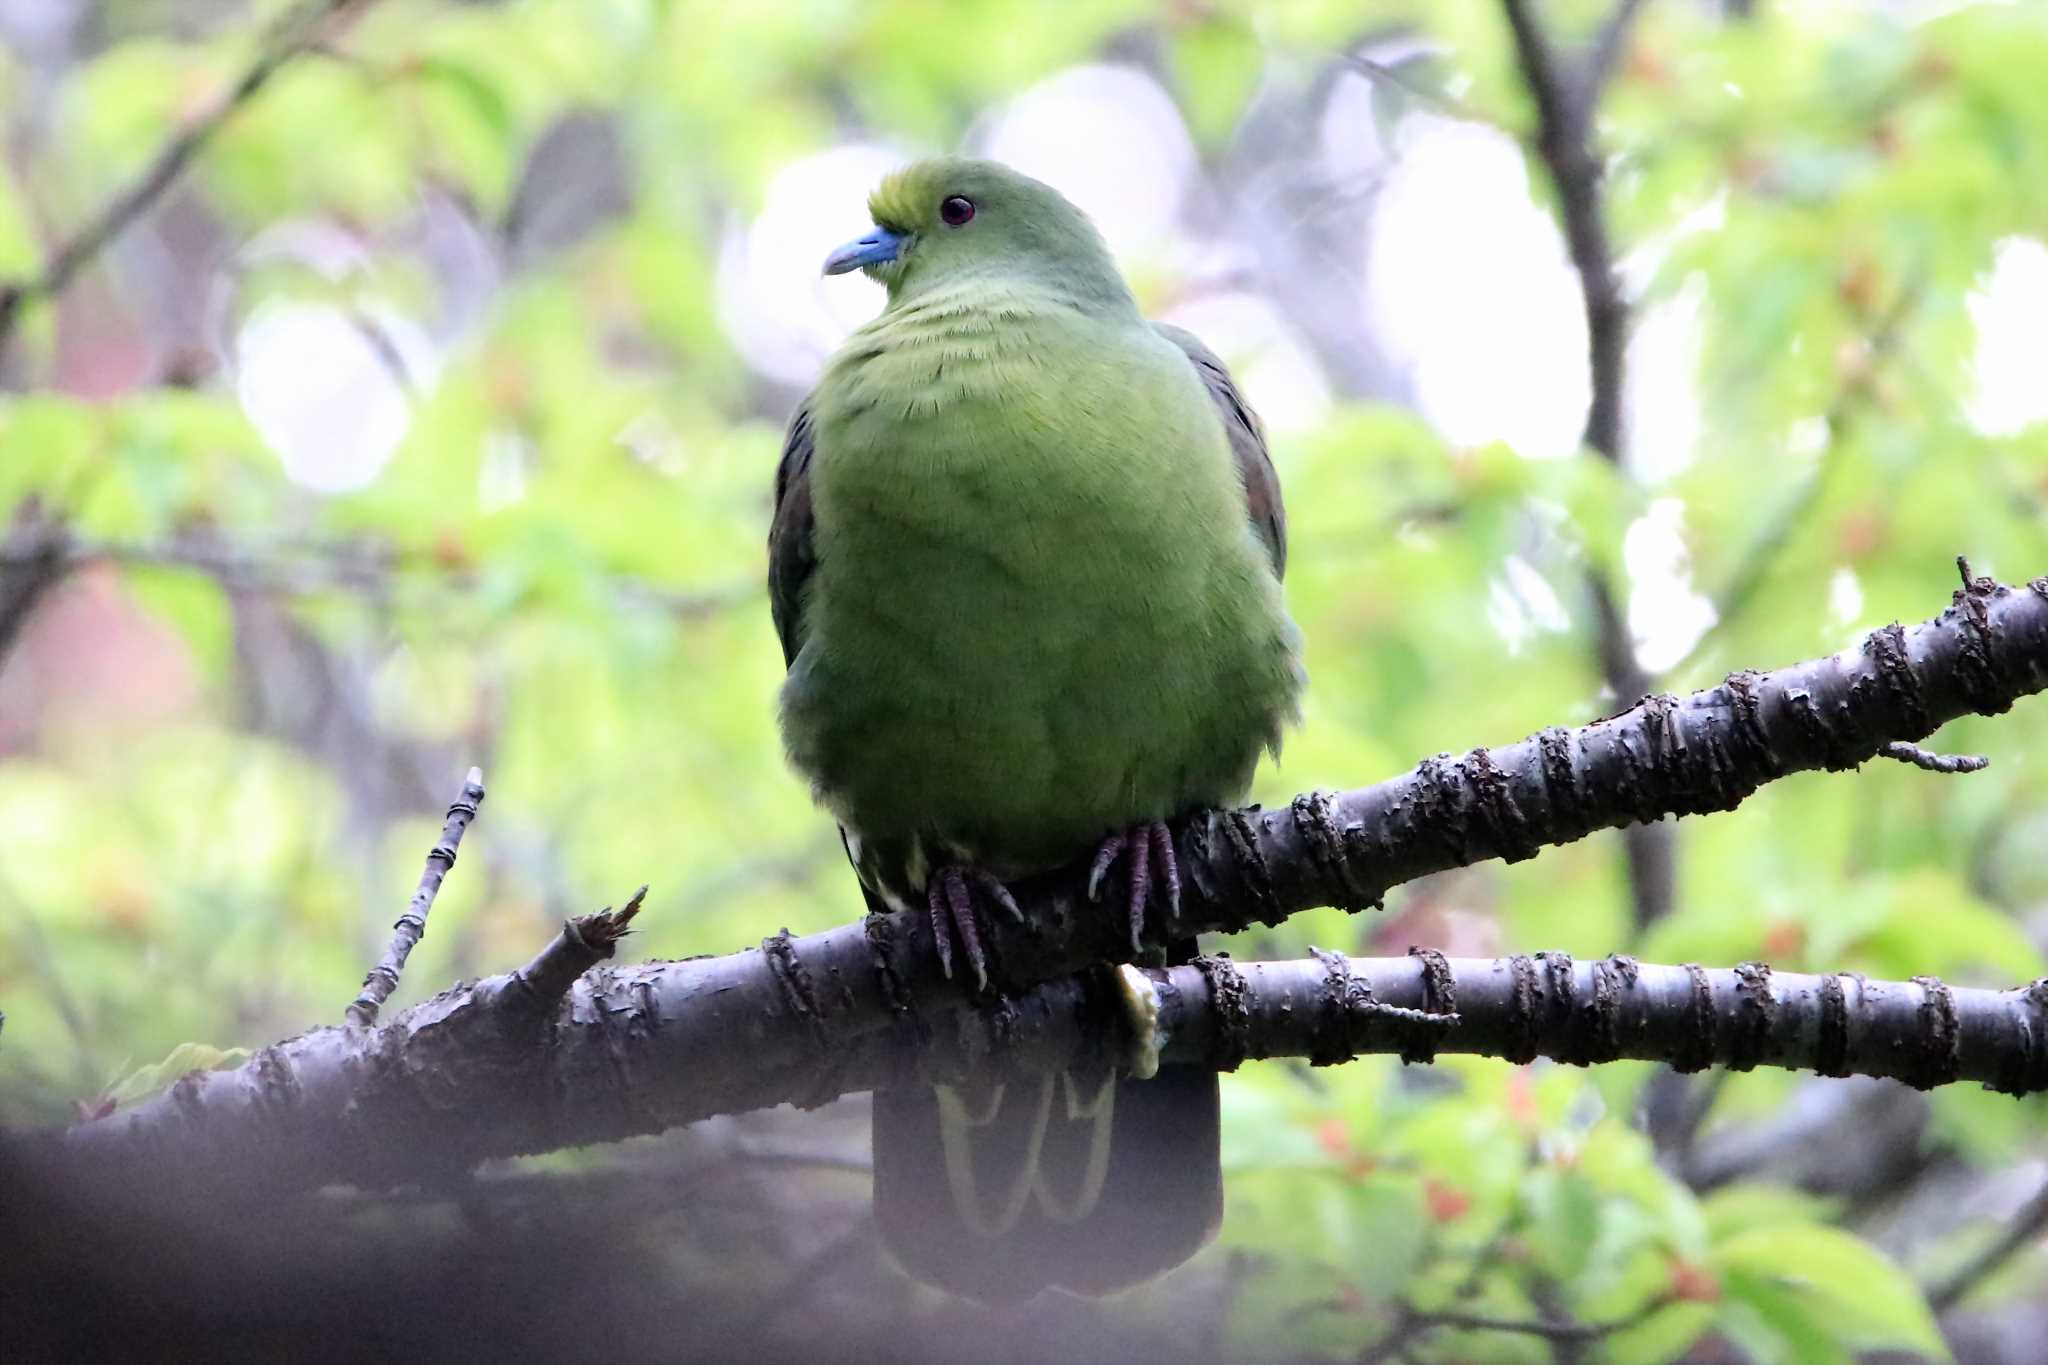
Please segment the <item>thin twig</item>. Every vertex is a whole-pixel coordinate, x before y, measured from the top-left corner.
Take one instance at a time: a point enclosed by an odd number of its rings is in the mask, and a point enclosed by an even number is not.
[[[42,989],[62,1022],[73,1050],[74,1078],[81,1087],[97,1088],[100,1080],[90,1021],[81,1001],[68,986],[62,962],[52,948],[35,908],[29,904],[8,876],[0,868],[0,902],[7,902],[6,937],[30,971],[25,975]]]
[[[1623,1318],[1589,1323],[1567,1318],[1507,1318],[1455,1310],[1421,1310],[1403,1302],[1386,1334],[1357,1357],[1357,1365],[1375,1365],[1379,1362],[1410,1360],[1418,1338],[1436,1330],[1499,1332],[1533,1337],[1549,1342],[1562,1357],[1571,1348],[1583,1347],[1639,1325],[1675,1301],[1668,1295],[1659,1295]]]
[[[1463,120],[1478,121],[1481,117],[1475,110],[1445,92],[1433,89],[1413,80],[1397,68],[1355,52],[1344,53],[1340,61],[1370,81],[1392,87],[1413,99],[1445,115]]]
[[[1928,771],[1945,774],[1954,774],[1976,772],[1988,767],[1991,761],[1987,756],[1964,754],[1949,755],[1936,753],[1918,745],[1902,742],[1891,742],[1878,751],[1880,756],[1911,764]]]
[[[1620,0],[1602,26],[1593,46],[1588,62],[1585,80],[1593,93],[1588,100],[1589,104],[1597,100],[1597,95],[1610,81],[1626,47],[1631,28],[1646,0]]]
[[[1715,619],[1677,662],[1666,671],[1666,677],[1677,677],[1726,635],[1751,606],[1776,560],[1797,533],[1805,518],[1819,505],[1848,445],[1848,435],[1869,397],[1876,365],[1897,351],[1903,332],[1924,295],[1923,282],[1917,281],[1902,289],[1873,327],[1864,342],[1867,363],[1860,382],[1845,383],[1820,418],[1827,440],[1806,480],[1770,514],[1718,591],[1711,593]]]
[[[1521,73],[1537,112],[1536,148],[1555,186],[1569,252],[1580,281],[1588,324],[1593,393],[1583,437],[1583,443],[1614,463],[1622,459],[1621,418],[1628,308],[1617,277],[1601,199],[1603,165],[1592,144],[1592,117],[1599,98],[1626,41],[1632,20],[1641,9],[1641,0],[1623,0],[1604,26],[1592,54],[1577,71],[1572,71],[1533,15],[1527,0],[1503,0]]]
[[[1516,1319],[1451,1310],[1414,1310],[1408,1318],[1417,1329],[1424,1331],[1438,1329],[1504,1332],[1536,1337],[1556,1343],[1583,1343],[1595,1341],[1640,1324],[1673,1302],[1668,1296],[1658,1296],[1622,1318],[1596,1322],[1574,1320]]]
[[[25,302],[61,293],[80,270],[155,203],[235,112],[248,103],[282,67],[323,41],[333,19],[352,7],[366,7],[375,0],[310,0],[282,17],[264,43],[260,55],[214,104],[186,122],[165,141],[142,172],[103,202],[99,209],[52,251],[40,272],[31,278],[0,285],[0,347],[4,345]]]
[[[649,888],[643,883],[620,910],[607,906],[598,912],[566,920],[560,933],[523,967],[509,976],[503,986],[530,1014],[539,1015],[554,1007],[584,972],[613,956],[618,942],[631,932],[629,926],[641,910]]]
[[[2019,1251],[2048,1232],[2048,1184],[2044,1184],[2008,1222],[1999,1237],[1951,1275],[1928,1291],[1928,1302],[1937,1313],[1944,1312],[1957,1304]]]
[[[32,613],[47,592],[61,581],[67,572],[68,544],[63,526],[50,522],[32,502],[17,515],[17,524],[0,544],[0,665],[4,663]]]
[[[382,1005],[396,990],[405,961],[424,934],[426,920],[447,872],[455,864],[458,847],[469,824],[475,817],[485,795],[481,771],[473,766],[457,799],[449,806],[439,842],[429,851],[418,886],[406,910],[395,923],[392,940],[382,960],[367,974],[360,993],[347,1009],[346,1018],[350,1025],[365,1027],[375,1024]],[[628,910],[637,909],[637,899]]]
[[[435,597],[449,589],[475,591],[481,579],[471,568],[441,564],[428,554],[361,540],[297,545],[279,542],[236,545],[191,535],[161,541],[135,542],[63,539],[57,548],[56,567],[61,574],[92,564],[189,572],[209,577],[225,588],[299,598],[341,592],[380,597],[402,586],[407,575],[418,575]],[[751,583],[695,590],[668,588],[620,574],[609,579],[609,590],[622,607],[665,614],[681,620],[696,620],[754,599],[760,590]],[[18,536],[0,543],[0,583],[8,571],[30,568],[49,559],[46,543]]]

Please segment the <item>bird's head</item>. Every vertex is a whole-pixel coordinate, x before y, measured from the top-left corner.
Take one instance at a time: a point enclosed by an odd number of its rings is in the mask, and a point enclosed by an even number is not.
[[[1101,238],[1086,216],[1050,186],[993,161],[942,157],[915,163],[888,176],[869,198],[873,229],[829,254],[823,269],[829,275],[859,270],[888,287],[892,300],[971,274],[1032,277],[1071,293],[1080,301],[1128,305],[1130,296]]]

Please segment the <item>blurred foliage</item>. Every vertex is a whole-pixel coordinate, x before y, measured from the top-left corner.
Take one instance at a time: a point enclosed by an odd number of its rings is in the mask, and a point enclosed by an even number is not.
[[[185,334],[151,309],[165,267],[130,243],[19,325],[0,402],[0,512],[36,508],[94,546],[186,548],[92,563],[48,594],[0,676],[0,1119],[33,1123],[338,1016],[404,900],[465,766],[482,764],[491,794],[394,1004],[524,959],[560,919],[652,882],[640,954],[714,952],[850,919],[861,907],[832,830],[781,762],[771,703],[782,670],[760,585],[771,472],[792,390],[755,370],[733,340],[720,277],[776,175],[796,159],[856,137],[908,149],[972,145],[988,112],[1076,63],[1111,60],[1155,77],[1183,117],[1198,159],[1182,236],[1215,247],[1278,90],[1366,81],[1383,131],[1445,111],[1520,133],[1532,116],[1493,4],[1104,0],[1045,23],[1024,0],[387,2],[240,110],[169,201],[219,247],[176,267],[211,285]],[[1417,760],[1603,712],[1581,584],[1587,563],[1626,576],[1630,535],[1659,504],[1675,509],[1692,585],[1721,617],[1658,684],[1675,690],[1821,653],[1946,603],[1958,550],[2007,579],[2048,572],[2048,424],[1973,421],[1979,291],[2002,244],[2048,234],[2048,10],[1970,5],[1918,24],[1851,5],[1770,5],[1744,23],[1686,4],[1652,6],[1604,104],[1612,219],[1640,307],[1697,313],[1697,446],[1625,476],[1591,455],[1532,461],[1501,444],[1453,449],[1418,416],[1348,397],[1274,442],[1294,521],[1289,599],[1310,643],[1307,718],[1258,795],[1370,782]],[[1758,1359],[1837,1360],[1874,1345],[1944,1354],[1915,1282],[1829,1201],[1763,1176],[1701,1192],[1636,1123],[1655,1072],[1447,1061],[1424,1073],[1380,1058],[1328,1071],[1266,1065],[1228,1079],[1230,1216],[1213,1262],[1236,1276],[1228,1333],[1243,1350],[1349,1357],[1440,1312],[1615,1325],[1597,1343],[1613,1360],[1671,1360],[1711,1330]],[[1947,729],[1942,745],[1996,755],[1987,773],[1946,781],[1898,765],[1775,783],[1734,813],[1682,826],[1679,911],[1639,935],[1613,837],[1409,887],[1376,918],[1316,912],[1232,946],[1239,952],[1551,949],[2009,984],[2043,973],[2048,730],[2033,704]],[[0,182],[0,272],[29,273],[56,225],[79,221],[250,60],[263,4],[247,9],[110,4],[73,65],[53,73],[16,52],[0,71],[21,155]],[[230,335],[268,308],[336,309],[397,354],[405,434],[375,476],[339,492],[290,474],[245,412]],[[1994,1171],[2039,1152],[2040,1105],[1938,1093],[1923,1142]],[[1410,1339],[1411,1359],[1549,1359],[1544,1339],[1435,1326]],[[1812,1081],[1753,1073],[1718,1088],[1706,1129],[1762,1121]],[[597,119],[616,143],[621,185],[565,177],[561,140]],[[1952,1267],[1989,1229],[1960,1216],[1891,1249],[1917,1267]],[[1203,284],[1199,251],[1128,261],[1157,306]],[[483,267],[436,250],[435,215],[458,219]],[[1208,336],[1240,368],[1271,340]],[[1399,52],[1361,73],[1343,54],[1391,41]],[[814,205],[857,232],[861,203]],[[1551,6],[1567,30],[1598,9]],[[1132,1302],[1175,1304],[1173,1280]]]

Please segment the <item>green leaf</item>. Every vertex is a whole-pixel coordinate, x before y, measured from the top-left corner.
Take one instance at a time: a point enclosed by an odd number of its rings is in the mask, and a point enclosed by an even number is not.
[[[1670,1304],[1632,1327],[1611,1334],[1604,1342],[1606,1359],[1613,1365],[1660,1365],[1677,1359],[1710,1328],[1716,1313],[1714,1305],[1686,1302]]]
[[[1961,868],[1953,872],[1925,866],[1875,889],[1885,911],[1882,922],[1855,944],[1856,953],[1871,972],[1896,977],[1930,974],[1973,977],[2007,985],[2039,976],[2048,964],[2020,924],[2010,916],[1987,905],[1968,890]]]
[[[28,277],[40,264],[40,252],[27,206],[12,178],[0,182],[0,278]]]
[[[162,1061],[141,1067],[107,1088],[106,1097],[120,1104],[133,1103],[168,1086],[187,1073],[196,1070],[224,1070],[240,1066],[250,1053],[244,1048],[221,1049],[202,1043],[188,1042],[177,1045]]]
[[[1821,1325],[1827,1339],[1846,1347],[1890,1346],[1918,1350],[1944,1361],[1950,1356],[1918,1285],[1891,1259],[1854,1235],[1829,1226],[1787,1224],[1739,1231],[1714,1247],[1712,1263],[1728,1285],[1744,1284],[1751,1300],[1767,1315],[1791,1325],[1790,1306],[1796,1305],[1801,1317]]]
[[[1966,1085],[1949,1085],[1930,1093],[1932,1145],[1938,1148],[1951,1145],[1970,1160],[1991,1167],[2013,1159],[2045,1129],[2044,1116],[2048,1111],[2039,1095],[2020,1099],[1985,1088]]]
[[[1556,1279],[1567,1282],[1575,1281],[1585,1272],[1601,1229],[1601,1203],[1591,1188],[1573,1172],[1546,1165],[1532,1170],[1522,1184],[1522,1199],[1529,1217],[1526,1239],[1536,1264]]]
[[[1823,1306],[1787,1287],[1773,1277],[1747,1272],[1732,1272],[1723,1278],[1724,1295],[1715,1325],[1756,1360],[1798,1361],[1805,1365],[1848,1365],[1852,1358],[1825,1321]]]
[[[420,57],[413,69],[419,120],[430,131],[435,162],[491,211],[501,211],[513,182],[515,167],[513,149],[519,145],[514,114],[509,101],[489,73],[456,56],[431,54]]]
[[[232,659],[233,625],[231,609],[219,584],[208,577],[175,568],[158,569],[143,566],[126,574],[126,587],[139,605],[175,628],[201,668],[215,681],[226,679]]]
[[[1611,580],[1621,576],[1623,540],[1631,524],[1642,513],[1643,499],[1633,482],[1610,460],[1586,449],[1566,459],[1527,461],[1527,472],[1532,494],[1552,501],[1565,512],[1566,527],[1593,565]]]
[[[1223,16],[1211,15],[1181,27],[1172,37],[1171,54],[1181,108],[1195,139],[1205,147],[1225,144],[1244,108],[1254,92],[1263,68],[1264,55],[1252,25]]]
[[[1710,1241],[1720,1243],[1749,1231],[1789,1224],[1813,1225],[1834,1217],[1835,1203],[1790,1187],[1738,1182],[1716,1191],[1700,1203]]]

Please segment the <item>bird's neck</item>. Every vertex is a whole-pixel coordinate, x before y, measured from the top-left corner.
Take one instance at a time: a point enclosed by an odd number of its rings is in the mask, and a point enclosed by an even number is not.
[[[1030,357],[1077,346],[1097,346],[1127,318],[1134,328],[1144,324],[1127,293],[1120,308],[1097,299],[1081,298],[1055,281],[962,273],[899,297],[854,335],[829,364],[820,390],[853,404],[888,403],[890,394],[917,393],[921,410],[930,416],[964,403],[1015,399],[1019,376],[1031,372]]]
[[[900,314],[907,320],[920,315],[953,316],[976,312],[1010,317],[1073,311],[1093,317],[1138,323],[1142,320],[1133,296],[1112,265],[1105,270],[1081,266],[1049,276],[1043,271],[1022,272],[997,263],[979,269],[949,271],[939,279],[907,281],[890,299],[883,315]]]

